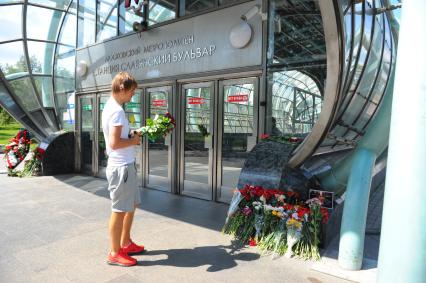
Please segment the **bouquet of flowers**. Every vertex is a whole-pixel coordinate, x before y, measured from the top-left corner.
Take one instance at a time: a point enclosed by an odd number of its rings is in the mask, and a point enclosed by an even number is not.
[[[141,136],[146,135],[149,140],[153,142],[162,137],[164,137],[169,133],[175,128],[176,124],[175,120],[170,113],[167,112],[164,116],[162,115],[157,115],[153,118],[148,118],[146,122],[146,126],[142,127],[134,132]]]
[[[319,253],[320,233],[321,223],[327,222],[328,218],[328,210],[321,207],[321,202],[317,199],[311,199],[306,202],[302,201],[297,193],[290,191],[283,191],[275,189],[265,189],[259,186],[253,186],[247,185],[242,189],[236,190],[229,210],[227,219],[222,231],[227,234],[231,234],[244,243],[256,243],[264,252],[271,251],[277,255],[281,255],[285,254],[290,258],[293,254],[304,259],[319,259]]]
[[[18,177],[22,177],[35,176],[40,175],[41,171],[41,166],[43,157],[45,153],[45,150],[39,147],[37,147],[32,151],[32,155],[30,159],[26,160],[25,163],[24,167],[22,171],[16,170],[9,170],[9,176]]]
[[[30,135],[28,131],[24,129],[17,132],[15,137],[11,139],[9,144],[6,147],[4,151],[8,170],[12,170],[20,164],[25,158],[28,153],[30,148],[31,140]]]

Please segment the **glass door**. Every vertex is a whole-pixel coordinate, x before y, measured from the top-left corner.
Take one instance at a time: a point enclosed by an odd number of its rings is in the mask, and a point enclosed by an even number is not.
[[[136,88],[135,93],[132,97],[130,102],[124,104],[125,115],[129,122],[130,129],[132,130],[140,128],[142,125],[141,119],[142,115],[141,111],[143,106],[141,102],[142,96],[142,90]],[[142,186],[142,146],[136,146],[136,160],[135,162],[137,171],[138,180],[138,184]]]
[[[237,187],[239,176],[248,154],[256,144],[257,140],[258,106],[257,99],[258,101],[258,78],[246,78],[244,79],[239,79],[223,81],[219,82],[218,135],[217,188],[217,200],[229,203],[232,197],[234,189]]]
[[[98,124],[98,134],[97,147],[98,159],[97,157],[98,163],[97,176],[104,178],[106,178],[106,170],[108,158],[106,151],[106,147],[105,140],[103,132],[102,123],[102,114],[104,107],[106,103],[110,97],[110,93],[101,93],[98,97],[98,120],[97,118]]]
[[[145,186],[164,191],[171,192],[171,146],[172,134],[168,134],[166,138],[162,138],[155,141],[150,141],[146,138],[146,163]],[[153,118],[157,115],[163,115],[168,112],[171,112],[172,86],[162,86],[164,87],[148,88],[146,90],[147,117]]]
[[[81,170],[82,172],[90,175],[94,174],[93,163],[94,142],[95,138],[94,115],[94,96],[83,96],[78,98],[79,99],[80,127],[79,131],[80,133],[80,145],[81,153],[80,158]]]
[[[180,167],[180,189],[182,194],[188,195],[209,200],[211,200],[213,195],[212,191],[213,187],[213,141],[213,131],[214,127],[213,123],[214,95],[214,85],[212,81],[207,83],[189,84],[182,86],[181,120]]]

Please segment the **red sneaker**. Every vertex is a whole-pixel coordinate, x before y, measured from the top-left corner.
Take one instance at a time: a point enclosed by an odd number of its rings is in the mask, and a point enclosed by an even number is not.
[[[132,240],[130,240],[130,244],[126,247],[122,247],[121,250],[129,255],[139,254],[143,252],[144,251],[144,247],[143,245],[139,245],[135,244]]]
[[[126,267],[133,266],[137,264],[137,260],[131,257],[121,249],[120,250],[116,255],[112,256],[111,253],[108,256],[107,263],[111,265],[116,265]]]

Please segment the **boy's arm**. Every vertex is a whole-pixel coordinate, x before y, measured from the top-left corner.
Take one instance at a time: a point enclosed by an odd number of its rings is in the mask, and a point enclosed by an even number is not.
[[[121,134],[122,126],[112,126],[110,127],[109,138],[109,146],[114,150],[140,144],[140,138],[137,134],[128,139],[125,139],[121,138]]]

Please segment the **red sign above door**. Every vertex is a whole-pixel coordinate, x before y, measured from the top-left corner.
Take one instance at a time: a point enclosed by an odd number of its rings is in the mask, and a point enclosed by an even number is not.
[[[166,107],[167,105],[167,100],[163,99],[154,99],[156,100],[152,100],[151,104],[152,106],[161,107]]]
[[[199,104],[197,105],[203,104],[205,103],[204,98],[200,97],[188,97],[188,104],[194,105],[195,104]]]
[[[227,101],[228,102],[244,102],[248,101],[248,95],[246,94],[241,94],[237,95],[229,95]]]

